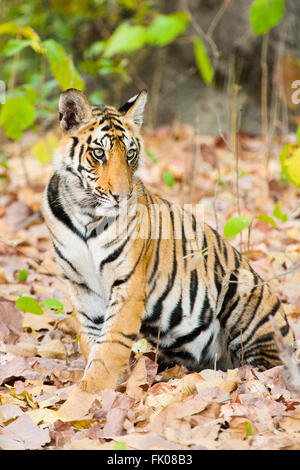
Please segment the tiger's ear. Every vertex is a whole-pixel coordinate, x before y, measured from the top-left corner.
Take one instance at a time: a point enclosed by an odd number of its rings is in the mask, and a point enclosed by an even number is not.
[[[133,97],[126,102],[119,110],[126,118],[133,122],[136,126],[140,127],[143,122],[143,118],[144,110],[147,99],[147,90],[144,89],[138,94]]]
[[[59,113],[60,123],[62,130],[66,132],[75,130],[82,125],[87,123],[91,119],[92,115],[91,107],[85,95],[81,91],[71,88],[61,93],[59,101]]]

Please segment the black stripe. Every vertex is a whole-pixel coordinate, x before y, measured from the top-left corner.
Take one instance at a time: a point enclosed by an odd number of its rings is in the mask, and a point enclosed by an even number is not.
[[[277,298],[275,305],[272,307],[271,311],[264,316],[255,326],[252,330],[250,334],[244,342],[243,340],[243,344],[244,346],[249,343],[249,342],[252,338],[257,330],[264,324],[268,321],[269,321],[269,316],[273,316],[276,314],[280,307],[280,300]],[[262,293],[261,296],[262,298]]]
[[[53,245],[55,251],[59,257],[60,258],[68,264],[75,273],[79,275],[79,273],[73,264],[64,256],[63,255],[59,249],[54,242]]]
[[[205,272],[207,272],[207,264],[208,252],[208,248],[207,241],[205,233],[205,229],[203,229],[203,238],[201,250],[202,251],[203,263],[204,264]]]
[[[226,265],[228,261],[228,252],[227,248],[226,244],[227,245],[225,241],[223,239],[222,241],[223,249],[223,253]]]
[[[168,279],[168,281],[165,289],[155,304],[152,310],[152,314],[150,318],[147,318],[148,322],[153,322],[159,319],[162,312],[162,303],[165,299],[169,293],[170,293],[175,281],[177,271],[176,248],[176,241],[174,237],[174,219],[172,211],[170,212],[173,234],[173,263],[171,275]],[[169,203],[166,204],[169,206]]]
[[[218,256],[216,248],[214,246],[213,250],[215,259],[214,266],[214,276],[215,284],[218,294],[219,295],[222,289],[222,283],[219,278],[223,279],[225,272]],[[221,276],[219,275],[219,271],[221,271]]]
[[[195,328],[189,333],[177,339],[176,340],[174,344],[172,344],[171,348],[177,348],[188,343],[192,341],[197,337],[209,327],[209,325],[202,325]]]
[[[113,343],[121,345],[127,348],[127,349],[131,349],[131,346],[129,346],[121,341],[119,340],[103,340],[101,341],[102,340],[98,341],[97,342],[98,345],[106,343]]]
[[[64,276],[79,287],[92,293],[96,296],[102,298],[100,294],[99,294],[95,291],[86,285],[86,284],[78,282],[72,279],[71,279],[66,275],[64,275]]]
[[[205,364],[208,362],[207,357],[208,351],[209,353],[209,348],[214,338],[214,333],[212,332],[205,346],[202,351],[200,361]]]
[[[186,255],[186,242],[187,244],[184,228],[184,224],[183,219],[184,221],[184,214],[182,217],[182,214],[178,211],[179,212],[179,216],[181,224],[182,245],[182,249],[184,264],[185,269],[186,267],[187,262]]]
[[[110,130],[112,129],[112,125],[111,123],[107,125],[102,128],[101,127],[101,131],[105,132]]]
[[[214,234],[217,241],[218,248],[220,253],[222,252],[221,242],[221,238],[217,231],[213,229],[213,228],[209,226],[210,229],[213,233]]]
[[[89,236],[86,239],[88,240],[92,238],[94,238],[102,233],[108,229],[112,224],[112,223],[116,221],[116,217],[112,217],[102,216],[100,222],[98,225],[95,229],[93,229]]]
[[[118,248],[114,251],[106,258],[101,262],[99,267],[100,273],[105,265],[105,264],[110,263],[116,260],[120,255],[131,237],[130,238],[130,234],[126,239],[124,243]]]
[[[55,217],[66,226],[74,233],[82,239],[85,239],[83,234],[74,226],[71,220],[68,215],[63,208],[62,204],[59,197],[59,187],[60,177],[55,173],[51,178],[48,185],[47,190],[47,196],[49,205]]]
[[[160,245],[162,233],[162,215],[160,210],[159,212],[159,235],[156,244],[155,258],[153,267],[149,280],[149,284],[151,283],[154,278],[155,274],[156,274],[159,263]],[[151,291],[149,292],[149,296],[152,291],[152,288]]]
[[[241,256],[239,252],[233,247],[231,247],[233,251],[235,263],[235,267],[236,269],[240,266]]]
[[[84,144],[82,144],[80,149],[79,156],[79,161],[77,169],[77,170],[79,173],[82,168],[83,168],[81,164],[83,151],[84,151]]]
[[[78,138],[73,136],[73,138],[72,136],[73,142],[70,153],[70,157],[72,158],[74,157],[75,149],[78,144],[79,140]]]
[[[124,334],[123,332],[119,333],[124,337],[133,341],[135,341],[137,338],[137,334]]]
[[[235,272],[232,272],[229,279],[229,285],[226,293],[224,297],[222,305],[218,314],[218,317],[220,317],[220,323],[221,327],[225,327],[227,321],[231,311],[230,308],[225,315],[226,308],[227,308],[229,303],[233,303],[232,302],[236,294],[238,283],[237,285],[237,280],[238,280],[236,275]]]
[[[103,323],[104,321],[104,317],[101,317],[97,316],[94,318],[90,317],[87,313],[80,310],[77,310],[78,313],[86,318],[92,323],[95,325],[99,325]],[[94,325],[94,329],[100,330],[102,329]],[[84,326],[88,326],[89,328],[93,328],[90,326],[86,325]]]
[[[113,239],[109,242],[104,245],[104,248],[108,248],[116,244],[122,239],[123,239],[125,234],[128,234],[129,229],[130,229],[132,224],[137,220],[135,216],[133,216],[123,231],[118,236],[115,240],[115,238]],[[118,220],[119,215],[115,216],[117,217],[111,219],[111,222],[116,221]],[[134,231],[136,227],[134,227],[134,229],[130,232],[129,236],[132,236],[133,232]]]
[[[205,319],[206,314],[209,310],[211,317],[211,310],[208,295],[208,289],[205,290],[205,295],[204,300],[202,304],[201,310],[199,313],[198,321],[198,325],[207,325],[207,321]]]
[[[198,274],[196,269],[195,269],[191,271],[190,276],[190,313],[194,312],[193,311],[194,305],[198,290]]]
[[[182,299],[180,296],[180,298],[172,312],[171,311],[170,320],[169,329],[173,329],[174,328],[181,322],[183,314],[182,307]]]
[[[121,126],[117,124],[113,123],[113,124],[115,128],[116,129],[122,132],[123,134],[125,131],[124,127]]]

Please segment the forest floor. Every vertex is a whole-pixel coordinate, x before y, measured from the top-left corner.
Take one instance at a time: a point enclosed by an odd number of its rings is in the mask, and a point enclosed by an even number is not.
[[[106,390],[98,394],[90,394],[80,391],[77,385],[82,376],[85,364],[79,348],[68,291],[54,260],[54,254],[46,227],[41,218],[32,221],[29,217],[40,209],[43,190],[53,170],[50,164],[41,164],[32,153],[32,146],[38,137],[29,131],[20,142],[3,141],[2,149],[10,157],[0,173],[0,448],[7,449],[233,449],[300,449],[300,394],[288,390],[281,376],[282,367],[276,367],[265,372],[246,366],[224,372],[216,370],[204,370],[191,374],[180,365],[158,374],[153,351],[143,339],[135,344],[130,370],[117,391]],[[291,184],[280,182],[279,154],[283,145],[296,137],[272,141],[267,184],[263,155],[264,147],[260,138],[242,135],[240,139],[238,179],[240,212],[252,218],[263,213],[272,216],[275,205],[280,204],[282,213],[288,213],[287,222],[276,220],[276,227],[255,218],[251,232],[249,258],[254,269],[265,279],[274,279],[269,283],[281,299],[286,313],[295,333],[298,349],[300,345],[300,271],[294,268],[300,260],[300,210],[296,190]],[[182,203],[199,203],[204,212],[206,222],[222,232],[226,220],[237,215],[235,159],[222,136],[196,136],[190,126],[181,124],[144,132],[146,153],[141,175],[145,183],[164,197]],[[23,295],[31,296],[40,303],[47,299],[57,299],[64,305],[63,312],[59,314],[42,306],[44,314],[23,313],[14,302]],[[241,239],[237,236],[230,241],[243,251],[248,251],[248,237],[246,229]],[[163,172],[173,173],[174,186],[164,183]]]

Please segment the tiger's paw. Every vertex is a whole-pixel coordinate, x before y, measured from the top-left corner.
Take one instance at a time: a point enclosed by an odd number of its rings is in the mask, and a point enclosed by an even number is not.
[[[106,372],[103,372],[100,367],[92,363],[89,367],[85,372],[83,377],[80,383],[80,389],[85,392],[92,393],[98,392],[105,389],[115,390],[118,384],[118,377],[113,376]]]

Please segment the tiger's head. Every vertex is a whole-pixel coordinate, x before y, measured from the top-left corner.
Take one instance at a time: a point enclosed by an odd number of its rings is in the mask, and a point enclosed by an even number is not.
[[[63,133],[59,148],[54,164],[58,170],[66,170],[79,178],[81,186],[94,198],[95,204],[104,208],[118,207],[127,201],[132,192],[134,180],[138,166],[141,150],[140,128],[143,121],[143,113],[147,98],[147,91],[143,90],[127,102],[118,110],[110,106],[92,106],[84,94],[78,90],[72,88],[63,92],[60,97],[59,104],[60,123]]]

